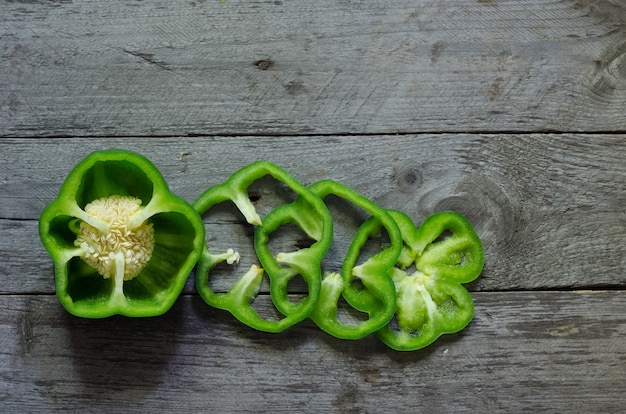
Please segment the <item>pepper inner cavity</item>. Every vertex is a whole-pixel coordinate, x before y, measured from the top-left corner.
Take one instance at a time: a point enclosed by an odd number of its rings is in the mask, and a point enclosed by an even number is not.
[[[152,224],[146,221],[134,226],[129,225],[132,217],[143,210],[140,199],[129,196],[112,195],[112,196],[98,199],[87,204],[84,209],[88,216],[85,220],[80,222],[79,232],[74,244],[82,250],[81,258],[88,264],[94,268],[106,279],[114,277],[118,286],[122,274],[124,282],[130,280],[139,274],[151,257],[154,247],[154,232]],[[93,217],[97,223],[106,223],[108,227],[105,232],[99,224],[97,227],[89,223],[89,217]]]

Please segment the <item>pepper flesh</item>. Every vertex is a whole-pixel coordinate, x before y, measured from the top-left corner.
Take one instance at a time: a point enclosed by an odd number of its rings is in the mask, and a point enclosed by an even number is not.
[[[255,246],[261,242],[256,239],[261,228],[261,234],[269,238],[270,234],[282,225],[288,223],[297,225],[314,241],[311,246],[294,252],[280,253],[278,259],[288,266],[279,265],[268,249],[255,249],[262,267],[254,265],[242,276],[235,283],[228,292],[216,293],[210,286],[210,275],[213,268],[219,263],[231,259],[231,263],[235,263],[230,253],[222,254],[213,254],[206,243],[199,261],[196,276],[196,287],[203,300],[211,306],[228,311],[241,322],[253,328],[268,332],[280,332],[305,319],[313,310],[319,298],[321,282],[320,262],[332,242],[332,218],[323,202],[283,169],[267,161],[257,161],[235,172],[225,181],[206,190],[193,204],[199,214],[204,215],[211,208],[221,203],[232,201],[243,215],[248,223],[256,226],[255,237]],[[268,175],[282,182],[299,196],[295,201],[278,206],[262,219],[249,199],[247,190],[256,181]],[[283,314],[284,318],[273,320],[267,319],[258,314],[251,304],[258,295],[264,274],[268,276],[270,283],[270,295],[275,307]],[[288,299],[287,285],[298,273],[307,284],[307,296],[295,304]]]
[[[376,332],[376,336],[391,348],[404,351],[420,349],[432,343],[442,334],[458,332],[467,326],[473,317],[474,307],[471,295],[461,284],[473,281],[481,273],[484,262],[484,256],[482,244],[469,222],[460,214],[452,212],[443,212],[430,215],[417,230],[411,219],[405,213],[393,210],[389,212],[398,225],[402,234],[404,246],[396,266],[390,271],[397,289],[397,308],[395,321]],[[415,270],[409,273],[406,269],[413,265]]]
[[[56,293],[62,305],[72,314],[83,317],[100,318],[118,314],[129,316],[155,316],[166,312],[176,300],[200,254],[204,238],[204,229],[201,219],[188,202],[171,193],[162,175],[150,161],[139,154],[122,150],[107,150],[91,153],[72,170],[60,189],[58,197],[43,210],[39,222],[39,231],[42,242],[54,261]]]
[[[322,281],[322,290],[318,305],[310,317],[321,329],[338,338],[345,339],[359,339],[381,328],[389,322],[393,316],[396,308],[396,294],[393,282],[389,276],[389,270],[396,262],[401,252],[402,244],[401,234],[395,222],[386,211],[352,189],[332,180],[322,180],[310,186],[310,190],[324,200],[330,195],[339,197],[361,208],[371,216],[358,230],[342,264],[341,273],[328,273]],[[379,222],[385,229],[390,239],[387,247],[357,266],[361,250],[370,237],[381,234],[379,230],[370,224]],[[343,294],[348,304],[360,311],[367,313],[368,318],[356,324],[345,324],[338,320],[338,302]],[[367,300],[362,299],[367,295]]]

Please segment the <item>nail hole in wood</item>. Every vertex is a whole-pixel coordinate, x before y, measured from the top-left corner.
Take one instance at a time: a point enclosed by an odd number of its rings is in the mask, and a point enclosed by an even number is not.
[[[274,62],[273,60],[269,59],[262,59],[264,60],[259,60],[255,62],[255,65],[258,69],[263,70],[267,70],[273,66]]]

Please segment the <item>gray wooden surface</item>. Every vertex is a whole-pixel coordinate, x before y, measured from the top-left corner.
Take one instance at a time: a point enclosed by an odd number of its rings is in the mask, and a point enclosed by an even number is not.
[[[482,412],[622,412],[626,406],[626,5],[622,0],[504,1],[380,0],[164,1],[122,2],[0,1],[0,391],[1,411],[14,412]],[[452,208],[469,217],[485,244],[486,266],[482,276],[468,286],[476,302],[475,320],[461,333],[446,336],[424,350],[406,353],[392,351],[372,337],[357,341],[335,340],[307,321],[281,334],[262,334],[238,323],[229,314],[207,307],[193,290],[194,274],[172,310],[159,318],[87,320],[67,315],[54,296],[53,265],[37,236],[37,220],[42,208],[53,199],[72,166],[93,150],[116,147],[142,152],[157,165],[174,191],[190,201],[238,168],[259,158],[275,161],[307,185],[325,177],[343,182],[385,207],[403,209],[418,222],[432,212]],[[219,244],[224,238],[249,248],[246,226],[206,218],[207,234]],[[337,215],[338,233],[324,267],[337,269],[349,240],[350,217]]]

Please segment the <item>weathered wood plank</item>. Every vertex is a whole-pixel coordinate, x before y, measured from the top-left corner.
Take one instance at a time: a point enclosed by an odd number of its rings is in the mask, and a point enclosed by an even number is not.
[[[0,204],[0,397],[4,410],[30,412],[175,412],[383,412],[620,412],[626,404],[626,317],[626,242],[626,142],[623,135],[588,132],[626,132],[626,5],[613,0],[379,1],[226,1],[76,2],[0,1]],[[469,287],[476,302],[476,317],[467,329],[419,352],[397,353],[371,337],[355,342],[335,340],[307,321],[279,335],[260,333],[238,323],[229,314],[207,307],[194,292],[193,276],[171,312],[156,318],[88,320],[67,315],[54,296],[52,263],[38,240],[36,220],[74,164],[92,150],[112,147],[135,149],[153,160],[176,192],[190,201],[239,167],[262,157],[277,162],[307,185],[325,177],[344,182],[385,207],[405,209],[417,222],[436,210],[454,209],[469,217],[486,245],[487,265],[481,277]],[[206,216],[208,238],[217,250],[227,247],[249,248],[249,228]],[[337,240],[324,265],[336,269],[349,241],[352,217],[336,216]],[[256,203],[261,210],[271,209],[271,186]],[[267,294],[254,301],[261,311],[271,313]],[[463,133],[399,135],[393,133],[446,131]],[[511,134],[552,130],[571,134]],[[288,236],[281,242],[288,246],[297,242]],[[81,137],[50,140],[47,136]]]
[[[227,314],[206,307],[197,296],[182,296],[172,311],[161,317],[146,319],[113,318],[105,320],[88,320],[71,317],[49,296],[0,296],[0,366],[2,378],[0,389],[4,409],[11,411],[72,411],[79,407],[89,407],[90,412],[137,410],[153,412],[241,411],[270,412],[314,411],[333,412],[419,412],[423,410],[451,412],[617,412],[624,409],[626,390],[623,374],[626,369],[626,320],[623,310],[626,305],[626,294],[614,292],[582,292],[488,293],[476,294],[476,317],[463,333],[447,336],[425,350],[408,353],[393,352],[372,337],[354,342],[334,339],[307,322],[280,334],[263,334],[240,325]]]
[[[623,212],[626,201],[626,142],[621,135],[419,135],[391,137],[344,137],[339,140],[326,137],[290,138],[217,138],[108,140],[72,139],[8,139],[0,142],[0,225],[0,273],[9,276],[0,289],[3,293],[53,292],[51,262],[38,240],[36,220],[42,208],[54,198],[64,178],[75,163],[95,148],[122,147],[143,152],[159,167],[175,192],[192,202],[207,187],[222,181],[238,168],[256,159],[264,158],[277,162],[307,185],[324,178],[334,179],[354,188],[384,207],[405,210],[418,222],[433,212],[448,209],[459,211],[472,221],[485,245],[487,264],[482,276],[471,286],[472,290],[532,289],[617,286],[626,285],[626,219]],[[207,216],[207,234],[215,251],[229,247],[225,239],[230,237],[244,253],[249,247],[249,229],[221,224]],[[335,246],[326,264],[337,270],[350,237],[338,232]],[[337,227],[350,228],[348,217],[337,217]],[[263,197],[257,204],[266,209]]]
[[[211,1],[160,1],[81,2],[6,1],[0,3],[0,136],[102,136],[271,133],[275,134],[437,132],[443,131],[622,131],[626,129],[626,9],[623,2],[578,0],[438,1],[434,0],[360,1]]]

